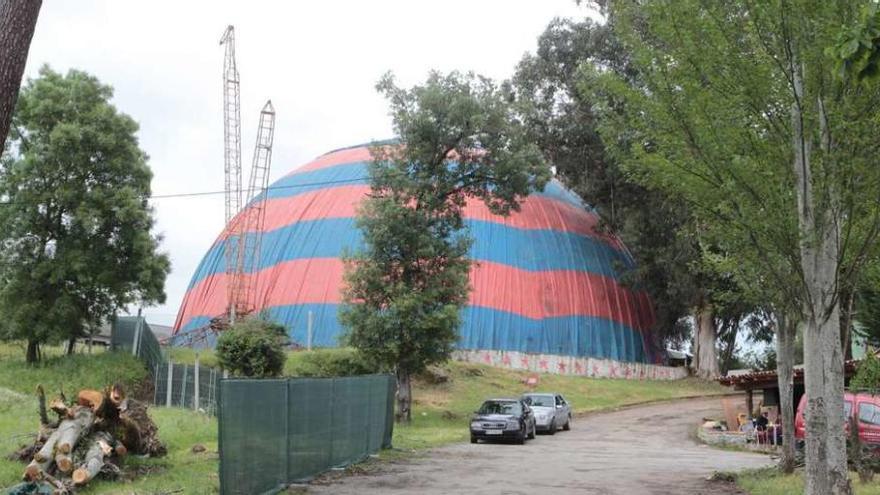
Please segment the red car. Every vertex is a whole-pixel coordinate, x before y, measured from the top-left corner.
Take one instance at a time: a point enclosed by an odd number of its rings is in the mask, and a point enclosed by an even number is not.
[[[868,444],[880,444],[880,396],[863,393],[854,393],[844,392],[844,413],[848,421],[845,427],[849,434],[849,420],[854,418],[857,422],[861,441]],[[795,418],[795,437],[799,440],[804,440],[806,433],[804,414],[806,407],[807,398],[804,394],[799,402]]]

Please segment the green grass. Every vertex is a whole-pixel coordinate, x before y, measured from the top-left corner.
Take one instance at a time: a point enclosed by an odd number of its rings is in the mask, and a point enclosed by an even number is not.
[[[744,471],[736,475],[736,481],[738,486],[751,495],[780,495],[799,494],[804,492],[803,472],[798,471],[793,474],[786,475],[774,468],[761,469]],[[850,473],[856,495],[880,495],[880,481],[876,481],[866,484],[862,484],[855,473]],[[875,479],[880,480],[880,476]]]
[[[509,370],[474,364],[451,362],[445,367],[451,379],[446,383],[431,385],[421,380],[416,381],[414,389],[414,412],[412,425],[394,428],[394,447],[413,449],[437,446],[447,443],[468,440],[468,421],[473,411],[488,397],[517,396],[526,391],[524,380],[533,373]],[[691,379],[675,381],[649,381],[601,379],[546,374],[540,375],[536,389],[562,393],[571,404],[575,413],[582,413],[610,409],[631,404],[682,397],[723,393],[725,389],[715,383]]]
[[[140,362],[128,354],[103,352],[62,356],[59,348],[47,348],[44,354],[48,357],[37,366],[27,366],[24,362],[24,351],[14,344],[0,344],[0,489],[17,483],[25,465],[4,457],[22,444],[30,442],[39,425],[34,390],[37,384],[43,384],[49,397],[54,396],[62,385],[69,399],[81,388],[101,388],[109,383],[120,382],[128,390],[134,390],[148,375]],[[155,459],[140,459],[134,456],[126,457],[126,472],[138,474],[135,479],[114,482],[96,481],[77,493],[89,494],[126,493],[164,493],[179,490],[186,494],[217,493],[219,486],[217,475],[217,425],[215,419],[191,411],[169,408],[150,408],[150,414],[159,427],[159,437],[168,445],[169,453],[166,457]],[[193,454],[190,450],[197,442],[208,448],[205,453]]]
[[[140,363],[127,354],[99,353],[92,355],[59,356],[55,350],[47,350],[48,359],[37,367],[25,366],[23,349],[0,344],[0,456],[12,451],[37,430],[38,422],[33,390],[41,382],[51,396],[62,384],[70,396],[79,388],[96,388],[118,381],[129,387],[147,376]],[[401,449],[381,454],[383,458],[398,458],[413,450],[467,440],[467,424],[471,413],[487,397],[516,396],[525,391],[524,380],[533,373],[500,369],[482,365],[451,362],[444,369],[450,380],[439,384],[429,384],[422,378],[414,382],[414,416],[411,426],[394,428],[394,446]],[[150,412],[160,429],[160,437],[170,448],[166,458],[142,460],[130,457],[126,460],[126,471],[138,473],[134,480],[119,482],[95,482],[80,493],[89,494],[118,493],[159,493],[180,490],[184,493],[216,493],[218,489],[217,468],[217,420],[192,412],[178,409],[152,408]],[[714,383],[690,379],[675,381],[642,381],[598,379],[540,374],[537,389],[562,393],[570,400],[576,413],[603,410],[636,403],[690,396],[722,393],[727,391]],[[288,374],[312,373],[316,359],[324,354],[343,359],[350,349],[290,352],[285,369]],[[24,467],[21,463],[0,459],[0,488],[17,482]],[[194,351],[175,349],[171,355],[176,362],[194,362]],[[208,367],[217,363],[213,353],[202,351],[200,361]],[[207,453],[193,454],[190,450],[197,442],[207,446]]]
[[[62,387],[69,400],[79,389],[88,388],[99,389],[114,383],[120,383],[126,391],[134,391],[147,378],[147,371],[138,360],[129,354],[98,351],[93,354],[78,353],[70,356],[63,356],[59,348],[49,347],[44,350],[45,359],[35,365],[27,365],[24,360],[24,351],[14,344],[1,344],[0,349],[0,386],[33,397],[37,385],[42,383],[48,398],[58,394]]]

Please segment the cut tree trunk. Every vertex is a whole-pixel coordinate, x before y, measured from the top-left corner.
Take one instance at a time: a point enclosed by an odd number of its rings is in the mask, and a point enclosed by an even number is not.
[[[783,431],[782,453],[780,460],[780,469],[785,473],[793,473],[795,465],[793,386],[794,344],[797,325],[797,321],[780,313],[777,317],[777,369],[780,398],[780,411]]]
[[[86,484],[98,474],[103,466],[105,457],[112,453],[112,449],[109,444],[114,441],[111,436],[105,432],[98,432],[90,437],[89,447],[85,454],[84,461],[72,474],[72,479],[75,485],[80,486]]]
[[[23,477],[26,481],[35,481],[40,479],[48,470],[51,465],[52,459],[50,459],[40,462],[36,460],[32,460],[28,465],[25,470]]]
[[[61,422],[58,428],[59,436],[56,448],[57,451],[63,454],[70,454],[80,437],[88,434],[94,422],[95,416],[92,410],[87,407],[78,407],[75,411],[72,419],[67,419]]]
[[[48,438],[39,451],[36,452],[33,457],[35,461],[42,463],[43,462],[49,461],[54,457],[54,453],[57,442],[60,435],[58,430],[55,430]]]
[[[73,461],[70,454],[60,453],[62,452],[56,452],[55,459],[55,463],[56,467],[61,473],[68,474],[72,471],[73,467]]]
[[[411,377],[410,372],[398,369],[396,373],[397,383],[397,402],[396,421],[399,423],[411,423]]]
[[[4,150],[6,138],[8,134],[15,104],[24,71],[28,53],[42,1],[38,0],[0,0],[0,154]],[[31,357],[29,341],[28,358]],[[37,362],[31,360],[27,362]]]
[[[711,378],[719,375],[719,370],[716,350],[717,330],[712,307],[705,298],[701,298],[700,302],[695,309],[694,314],[696,333],[694,340],[694,367],[696,375],[702,378]]]

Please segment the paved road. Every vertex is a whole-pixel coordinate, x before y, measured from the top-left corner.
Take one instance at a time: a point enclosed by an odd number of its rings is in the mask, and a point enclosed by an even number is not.
[[[716,416],[721,408],[719,398],[678,401],[591,415],[576,420],[570,432],[560,432],[553,436],[541,435],[524,446],[499,444],[456,444],[432,450],[424,456],[408,461],[388,465],[371,474],[344,477],[325,485],[310,485],[309,494],[347,494],[366,495],[415,493],[421,495],[436,495],[456,493],[477,494],[529,494],[544,493],[681,495],[686,494],[738,493],[734,487],[705,480],[714,471],[761,467],[771,462],[766,455],[718,450],[698,444],[691,439],[692,432],[703,416]]]

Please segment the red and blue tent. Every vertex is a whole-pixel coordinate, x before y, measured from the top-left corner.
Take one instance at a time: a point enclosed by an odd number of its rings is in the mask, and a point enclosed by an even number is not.
[[[620,281],[621,272],[633,267],[633,261],[619,239],[597,230],[598,217],[580,198],[553,179],[540,193],[533,193],[523,202],[521,211],[505,217],[492,214],[481,200],[470,201],[465,208],[466,224],[474,240],[470,255],[475,262],[470,273],[472,290],[460,331],[459,348],[599,358],[633,362],[656,362],[650,331],[653,321],[652,307],[646,293],[625,287]],[[336,346],[343,330],[337,318],[343,274],[342,254],[358,249],[362,238],[355,224],[356,207],[369,191],[367,166],[371,158],[367,144],[330,152],[295,170],[272,184],[263,199],[266,212],[257,275],[258,311],[285,326],[294,342],[306,343],[308,312],[313,312],[313,346]],[[213,318],[224,313],[227,303],[224,250],[229,243],[237,241],[223,232],[205,255],[192,278],[175,322],[177,336],[204,326]]]

